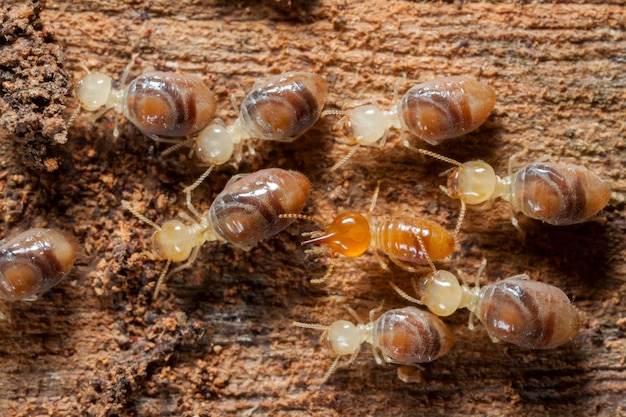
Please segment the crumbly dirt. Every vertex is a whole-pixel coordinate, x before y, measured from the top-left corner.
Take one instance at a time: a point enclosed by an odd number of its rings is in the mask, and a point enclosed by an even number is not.
[[[626,306],[625,182],[626,150],[625,10],[618,2],[566,4],[512,4],[391,1],[227,1],[136,2],[115,0],[82,2],[60,0],[36,4],[25,2],[2,3],[0,179],[0,238],[11,237],[31,227],[56,227],[72,231],[81,240],[81,253],[70,277],[34,302],[0,303],[8,319],[0,323],[0,416],[393,416],[397,415],[470,416],[625,416]],[[587,166],[612,186],[613,198],[595,221],[568,227],[553,227],[519,217],[527,236],[523,242],[510,222],[508,206],[503,200],[482,211],[468,211],[454,255],[437,266],[473,275],[484,256],[489,261],[481,285],[523,273],[563,289],[580,311],[584,326],[573,341],[554,350],[530,351],[490,340],[481,325],[473,332],[467,328],[468,312],[460,311],[445,320],[457,338],[451,353],[420,368],[376,365],[367,344],[351,366],[339,369],[324,386],[317,385],[333,359],[315,331],[293,328],[292,321],[329,323],[338,319],[352,319],[345,306],[353,308],[365,321],[374,307],[395,308],[408,304],[389,287],[390,279],[410,294],[413,275],[394,266],[386,273],[371,251],[358,259],[336,258],[335,273],[322,287],[307,282],[326,273],[329,256],[308,256],[300,245],[301,233],[321,227],[302,221],[245,252],[224,244],[204,243],[193,266],[172,275],[156,301],[150,297],[165,263],[153,252],[150,239],[154,230],[120,206],[124,199],[158,225],[186,210],[182,190],[206,169],[184,150],[161,156],[168,145],[148,139],[120,115],[81,112],[68,131],[65,124],[77,105],[70,88],[89,69],[119,78],[136,53],[129,80],[152,68],[196,74],[217,94],[219,118],[230,124],[237,117],[230,98],[238,103],[257,81],[285,71],[302,70],[320,73],[329,81],[328,109],[346,109],[371,99],[388,109],[411,85],[441,76],[468,74],[495,88],[498,99],[495,111],[479,130],[434,148],[393,129],[382,148],[363,148],[338,171],[329,169],[353,148],[339,141],[338,118],[329,116],[293,143],[253,141],[254,155],[246,147],[241,163],[221,166],[192,194],[195,206],[204,211],[232,176],[272,166],[299,170],[311,178],[312,196],[304,212],[326,223],[343,210],[366,212],[379,180],[381,189],[373,215],[384,217],[405,207],[453,229],[460,207],[439,190],[447,164],[416,155],[402,146],[402,138],[460,161],[483,159],[505,176],[510,156],[521,151],[514,166],[544,158]]]
[[[15,151],[21,155],[23,163],[33,170],[52,172],[59,168],[60,152],[58,145],[67,143],[65,103],[71,89],[71,80],[63,68],[64,57],[61,46],[55,41],[53,34],[44,27],[40,17],[42,6],[40,2],[29,5],[1,5],[2,23],[0,34],[0,126],[3,136],[12,140]]]

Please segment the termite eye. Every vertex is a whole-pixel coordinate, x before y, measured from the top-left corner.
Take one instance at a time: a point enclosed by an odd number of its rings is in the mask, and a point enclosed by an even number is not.
[[[109,76],[101,73],[91,73],[83,77],[78,83],[76,90],[76,94],[82,108],[88,111],[94,111],[105,105],[109,98],[111,92],[112,80]]]
[[[454,173],[450,178],[449,187],[458,198],[470,205],[483,203],[491,198],[495,191],[497,183],[497,178],[493,169],[490,165],[482,161],[469,161],[456,168]]]
[[[180,221],[176,220],[172,220],[164,223],[162,227],[154,234],[154,242],[157,252],[164,258],[173,262],[181,262],[187,260],[196,244],[189,227]]]
[[[387,128],[387,118],[383,112],[376,105],[365,105],[352,109],[347,112],[350,122],[350,127],[355,140],[362,145],[369,145],[373,144],[382,138],[386,134]]]
[[[357,327],[351,322],[344,320],[338,320],[330,325],[328,329],[328,340],[332,350],[339,355],[346,355],[351,354],[358,350],[361,344]]]

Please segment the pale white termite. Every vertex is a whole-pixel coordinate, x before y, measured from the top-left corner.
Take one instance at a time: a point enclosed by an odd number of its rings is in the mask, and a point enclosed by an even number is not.
[[[35,299],[38,294],[45,291],[61,282],[68,274],[74,263],[78,253],[78,243],[76,238],[68,232],[52,229],[35,228],[26,231],[9,240],[0,247],[0,299],[10,301]]]
[[[200,131],[212,121],[216,112],[216,97],[197,76],[172,72],[153,71],[144,73],[125,86],[127,75],[135,59],[134,57],[122,76],[120,89],[114,89],[112,77],[102,73],[88,73],[78,81],[75,91],[79,106],[68,122],[68,127],[72,123],[79,110],[95,111],[101,109],[105,111],[111,109],[127,118],[145,135],[157,141],[171,141],[162,137],[180,138]],[[118,135],[116,126],[114,137]]]
[[[611,191],[608,185],[593,172],[581,165],[538,162],[528,164],[513,174],[513,162],[515,154],[509,160],[508,176],[502,178],[497,175],[491,165],[481,160],[475,160],[462,163],[430,151],[423,149],[411,148],[414,150],[457,166],[448,175],[448,187],[441,187],[444,192],[451,197],[460,200],[462,206],[461,213],[465,213],[466,205],[476,206],[487,205],[499,197],[509,202],[511,211],[511,220],[514,226],[522,232],[514,213],[520,212],[526,216],[553,225],[570,225],[584,222],[592,218],[605,207],[611,196]],[[456,230],[459,230],[464,215],[460,215]]]
[[[480,83],[473,78],[462,76],[453,76],[435,79],[414,86],[406,92],[399,102],[393,105],[389,111],[381,110],[377,104],[372,103],[362,105],[346,111],[334,110],[324,111],[323,115],[342,115],[350,133],[350,139],[356,144],[364,146],[381,147],[385,144],[389,129],[393,128],[408,132],[432,145],[437,145],[448,139],[459,137],[476,129],[484,122],[495,107],[496,97],[494,90],[489,86]],[[355,147],[349,154],[334,165],[332,169],[337,169],[353,156],[358,148]]]
[[[579,332],[580,320],[578,313],[565,293],[555,286],[532,280],[525,274],[516,275],[480,288],[478,281],[487,263],[483,260],[476,277],[476,285],[470,288],[463,279],[463,284],[449,271],[439,270],[429,261],[433,272],[416,282],[417,298],[411,297],[393,284],[394,289],[405,299],[425,306],[437,316],[449,316],[462,307],[471,311],[469,325],[473,331],[475,316],[483,324],[492,340],[496,342],[503,341],[528,349],[547,349],[554,348],[569,341]],[[459,276],[463,277],[459,270]]]
[[[178,220],[170,220],[159,226],[139,213],[125,200],[122,205],[140,219],[156,228],[153,238],[154,250],[168,262],[155,287],[154,297],[157,297],[161,286],[164,281],[171,262],[185,262],[172,270],[170,274],[190,266],[194,261],[201,245],[210,241],[218,241],[225,242],[244,250],[248,250],[258,242],[278,233],[290,225],[295,220],[280,216],[286,214],[298,214],[304,207],[308,199],[310,188],[310,182],[306,176],[298,172],[274,168],[260,170],[251,174],[244,174],[233,177],[215,199],[207,212],[200,214],[193,210],[198,219],[188,215],[184,216],[185,222]]]
[[[424,310],[409,306],[403,308],[388,310],[374,320],[374,315],[379,309],[370,310],[370,323],[362,323],[358,316],[351,310],[359,325],[346,320],[338,320],[327,326],[319,324],[296,322],[292,322],[294,326],[324,331],[322,338],[337,356],[329,369],[325,374],[321,383],[325,383],[328,379],[339,366],[339,360],[344,356],[349,355],[349,359],[340,366],[346,366],[353,362],[358,354],[363,343],[371,344],[376,363],[380,365],[385,364],[416,365],[433,361],[447,353],[454,343],[454,338],[448,328],[438,317]]]
[[[239,110],[239,115],[233,124],[226,126],[218,119],[199,132],[196,137],[187,142],[176,145],[164,152],[166,154],[185,144],[191,145],[198,160],[210,166],[195,182],[184,190],[188,195],[204,181],[215,167],[224,164],[233,157],[235,146],[251,139],[257,139],[290,142],[296,139],[313,126],[319,118],[326,99],[327,87],[326,80],[319,75],[307,72],[289,72],[271,78],[255,87],[244,99]]]

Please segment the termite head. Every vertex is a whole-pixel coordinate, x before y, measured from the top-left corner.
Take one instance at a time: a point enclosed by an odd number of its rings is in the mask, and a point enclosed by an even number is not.
[[[451,196],[464,202],[469,205],[474,205],[483,203],[493,198],[498,183],[498,179],[492,167],[484,161],[478,160],[467,162],[453,169],[448,180],[448,186]]]
[[[194,234],[190,227],[184,223],[178,220],[168,220],[154,234],[152,238],[152,243],[157,253],[165,259],[174,262],[182,262],[186,260],[190,257],[192,251],[197,244],[194,238]]]
[[[102,73],[90,73],[80,79],[76,87],[76,95],[81,107],[82,108],[88,111],[94,111],[107,104],[112,90],[112,78]]]

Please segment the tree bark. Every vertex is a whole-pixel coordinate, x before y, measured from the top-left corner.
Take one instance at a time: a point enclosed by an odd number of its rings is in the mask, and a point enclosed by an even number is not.
[[[326,416],[476,415],[495,416],[626,416],[626,309],[625,179],[626,95],[626,13],[621,1],[550,4],[449,3],[372,0],[364,2],[320,1],[72,1],[47,1],[41,11],[26,1],[3,6],[3,132],[0,141],[1,237],[11,237],[31,227],[46,226],[72,230],[83,247],[70,277],[34,302],[0,303],[8,319],[0,323],[0,415],[154,416],[289,415]],[[371,100],[389,109],[412,85],[442,76],[469,75],[496,89],[497,107],[482,128],[433,148],[407,134],[392,129],[383,148],[362,148],[338,171],[330,168],[353,148],[334,139],[342,133],[330,115],[293,143],[253,140],[254,155],[246,147],[241,163],[221,165],[193,194],[193,204],[204,212],[231,176],[273,166],[298,170],[312,179],[312,195],[304,212],[324,224],[299,222],[246,252],[225,244],[205,243],[192,267],[172,275],[155,301],[151,297],[156,280],[165,265],[149,244],[153,229],[120,206],[125,199],[158,225],[186,210],[182,187],[192,183],[205,168],[185,151],[160,156],[168,146],[145,137],[125,119],[110,112],[100,116],[82,111],[67,132],[64,125],[77,105],[65,80],[77,81],[89,69],[119,78],[135,53],[140,55],[130,70],[129,80],[152,68],[199,75],[218,97],[218,117],[231,124],[237,116],[230,97],[238,104],[255,83],[282,72],[300,70],[320,73],[329,82],[327,109],[347,109]],[[383,218],[406,207],[453,230],[460,206],[439,190],[447,164],[420,156],[402,146],[402,139],[458,160],[484,159],[504,177],[510,157],[520,151],[515,167],[540,159],[584,165],[605,180],[614,191],[609,205],[592,222],[556,228],[519,216],[526,238],[522,240],[510,222],[508,203],[499,201],[483,211],[468,211],[453,256],[436,265],[473,276],[483,256],[489,261],[481,286],[521,273],[563,289],[579,310],[584,324],[574,340],[554,350],[531,351],[491,341],[482,326],[470,332],[466,309],[445,320],[457,338],[451,353],[418,369],[376,365],[367,345],[349,367],[339,369],[324,386],[317,385],[335,357],[319,343],[319,332],[292,327],[292,320],[329,324],[338,319],[353,320],[344,306],[354,308],[365,321],[370,310],[408,305],[389,287],[390,280],[411,294],[411,274],[394,266],[384,272],[372,251],[355,260],[336,256],[334,276],[322,287],[307,282],[324,275],[331,257],[310,257],[299,244],[302,232],[318,229],[345,210],[366,213],[379,180],[381,189],[373,215]],[[45,105],[24,93],[46,85]],[[14,130],[23,115],[28,113],[30,130]],[[121,129],[118,140],[112,134],[116,121]]]

